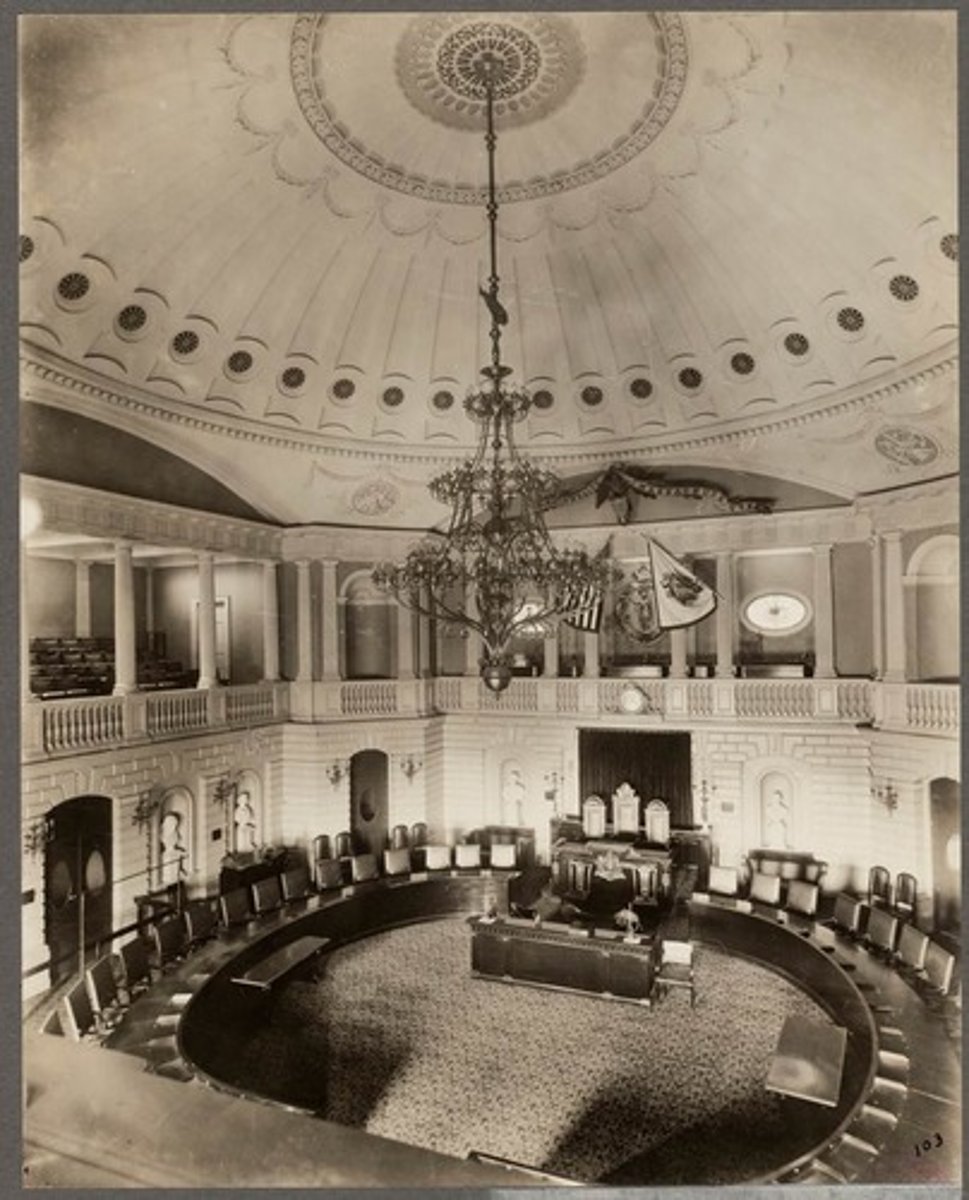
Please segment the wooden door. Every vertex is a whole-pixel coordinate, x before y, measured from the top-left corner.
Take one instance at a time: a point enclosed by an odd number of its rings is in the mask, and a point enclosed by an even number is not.
[[[948,778],[938,778],[930,782],[933,878],[933,916],[935,928],[939,930],[957,930],[960,923],[960,826],[959,819],[960,787],[958,781]]]
[[[350,759],[351,829],[355,851],[360,852],[371,852],[380,857],[388,844],[388,756],[381,750],[365,750],[357,753]]]
[[[51,982],[55,984],[75,973],[80,965],[80,946],[104,939],[112,927],[112,843],[110,798],[101,796],[81,796],[58,805],[49,813],[50,833],[45,852],[45,915],[46,937],[51,963]],[[93,946],[87,956],[94,956]]]

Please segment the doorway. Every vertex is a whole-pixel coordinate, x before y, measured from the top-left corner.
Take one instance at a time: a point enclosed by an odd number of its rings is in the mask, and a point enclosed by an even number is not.
[[[373,853],[380,858],[387,846],[389,822],[388,817],[388,756],[381,750],[365,750],[354,754],[350,761],[351,831],[355,851]]]
[[[105,939],[112,929],[112,865],[111,798],[86,794],[66,801],[52,809],[48,816],[49,834],[45,857],[45,933],[51,965],[51,982],[55,985],[75,973],[81,964],[81,946]]]
[[[960,783],[952,778],[935,778],[929,784],[933,881],[933,912],[934,928],[938,931],[958,932],[960,924],[960,840],[960,823],[959,819]]]

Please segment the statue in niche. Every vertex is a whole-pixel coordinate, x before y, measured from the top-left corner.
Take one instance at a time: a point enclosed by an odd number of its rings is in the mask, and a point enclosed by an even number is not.
[[[176,883],[185,874],[184,861],[186,850],[183,840],[183,825],[182,816],[178,811],[167,810],[162,817],[159,830],[159,848],[160,882],[162,886]]]
[[[233,817],[235,834],[235,852],[240,853],[250,853],[256,850],[256,827],[255,814],[250,793],[246,790],[241,790],[236,797]]]
[[[516,763],[505,763],[502,772],[503,778],[501,796],[501,824],[519,827],[524,825],[525,786],[521,767]]]
[[[763,802],[763,843],[765,848],[774,849],[789,849],[790,809],[789,802],[782,789],[775,787],[769,791]]]

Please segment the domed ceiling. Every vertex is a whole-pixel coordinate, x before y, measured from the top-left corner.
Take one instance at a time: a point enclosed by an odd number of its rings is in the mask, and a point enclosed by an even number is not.
[[[487,312],[477,293],[488,273],[482,97],[474,66],[483,54],[498,56],[504,72],[497,110],[501,299],[509,313],[502,354],[535,399],[519,441],[564,476],[580,480],[617,463],[719,480],[770,480],[777,503],[829,503],[955,472],[958,237],[956,225],[955,15],[941,12],[443,13],[27,17],[21,21],[22,134],[21,317],[24,398],[122,428],[203,469],[272,520],[420,526],[440,518],[425,481],[474,440],[461,400],[488,356]]]

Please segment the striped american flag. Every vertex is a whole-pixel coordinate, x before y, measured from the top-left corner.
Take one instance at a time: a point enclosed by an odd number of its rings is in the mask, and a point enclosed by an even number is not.
[[[601,588],[593,584],[588,584],[581,588],[573,589],[566,594],[562,620],[573,628],[587,632],[598,632],[600,627],[603,597]]]

